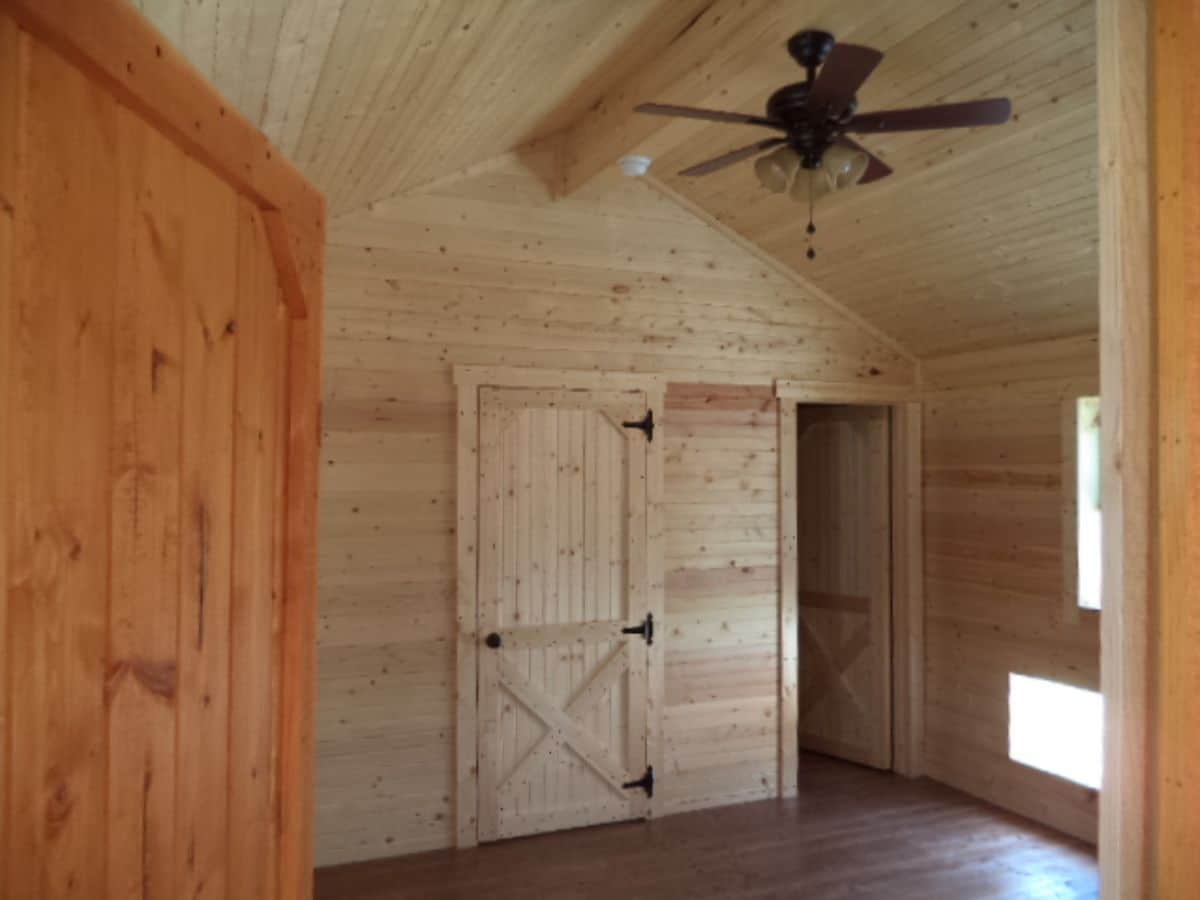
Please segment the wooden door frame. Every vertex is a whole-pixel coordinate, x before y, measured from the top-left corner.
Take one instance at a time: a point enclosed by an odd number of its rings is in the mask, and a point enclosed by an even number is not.
[[[1100,803],[1099,858],[1103,899],[1190,897],[1198,870],[1195,856],[1197,777],[1193,768],[1197,699],[1193,691],[1200,655],[1188,623],[1200,559],[1194,536],[1198,502],[1192,489],[1200,387],[1195,369],[1198,311],[1194,237],[1200,212],[1195,155],[1197,136],[1194,111],[1200,100],[1193,59],[1200,28],[1186,0],[1097,0],[1097,40],[1099,136],[1101,437],[1103,474],[1104,556],[1101,622],[1101,685],[1105,708],[1104,774]]]
[[[649,408],[655,412],[657,438],[647,444],[647,550],[649,611],[659,622],[664,621],[664,582],[663,441],[660,423],[663,418],[666,380],[660,375],[602,371],[456,365],[453,370],[457,396],[457,596],[455,783],[455,847],[474,847],[478,842],[479,781],[477,731],[478,679],[478,554],[479,400],[481,387],[584,390],[623,390],[644,392]],[[665,693],[663,640],[649,646],[647,757],[649,764],[662,771],[662,721]],[[649,816],[655,816],[661,807],[661,794],[650,799]]]
[[[780,797],[797,795],[799,700],[798,581],[797,406],[801,404],[888,406],[892,414],[890,452],[892,483],[892,624],[893,770],[909,777],[922,775],[924,614],[921,479],[921,407],[913,387],[781,380],[774,385],[778,406],[779,492],[779,633],[778,668],[779,724],[778,779]]]

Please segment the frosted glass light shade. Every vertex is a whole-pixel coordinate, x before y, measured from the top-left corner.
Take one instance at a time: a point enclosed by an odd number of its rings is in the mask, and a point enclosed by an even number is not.
[[[852,186],[861,179],[867,168],[869,161],[867,154],[839,144],[834,144],[825,153],[822,159],[822,172],[829,181],[832,190],[838,190]]]
[[[811,172],[803,171],[793,179],[791,186],[791,198],[798,202],[808,202],[810,198],[814,201],[827,194],[853,186],[861,179],[870,162],[867,154],[834,143],[823,155],[820,168]]]
[[[763,187],[775,193],[782,193],[787,190],[800,166],[800,157],[790,146],[783,146],[769,154],[758,158],[755,162],[755,171]]]

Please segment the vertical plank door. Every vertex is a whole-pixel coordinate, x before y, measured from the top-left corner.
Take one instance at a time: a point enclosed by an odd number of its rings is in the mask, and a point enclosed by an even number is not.
[[[890,769],[892,760],[889,415],[887,407],[801,406],[798,412],[798,531],[800,662],[799,742],[802,747],[879,768]]]
[[[647,435],[622,423],[642,420],[648,409],[643,392],[482,388],[480,393],[479,522],[479,838],[484,841],[640,817],[648,813],[648,790],[629,786],[647,773],[648,636],[622,630],[646,624],[648,611],[647,522]]]

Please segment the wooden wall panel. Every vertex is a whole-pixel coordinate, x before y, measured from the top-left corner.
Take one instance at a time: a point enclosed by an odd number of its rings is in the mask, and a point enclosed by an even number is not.
[[[207,170],[188,165],[181,183],[185,205],[194,215],[186,220],[186,241],[177,258],[182,280],[183,333],[178,365],[182,370],[184,414],[181,437],[182,471],[180,523],[178,733],[189,737],[190,751],[177,764],[176,853],[176,886],[178,893],[222,896],[228,883],[226,872],[230,792],[228,768],[231,704],[230,653],[232,554],[232,494],[236,349],[227,325],[236,316],[238,270],[238,197]]]
[[[233,550],[230,645],[229,816],[229,897],[247,899],[276,896],[277,870],[262,861],[274,859],[277,849],[277,816],[273,781],[276,771],[276,672],[279,665],[279,596],[274,562],[277,549],[278,470],[283,464],[283,444],[278,411],[286,362],[281,297],[260,214],[251,202],[240,198],[237,211],[237,290],[225,322],[236,321],[236,383],[233,419],[233,516],[239,536]],[[220,330],[221,319],[212,323]]]
[[[317,859],[322,864],[449,846],[454,842],[455,395],[450,369],[456,363],[661,372],[677,383],[719,383],[717,408],[684,409],[668,403],[668,438],[679,457],[666,465],[666,499],[677,524],[668,526],[668,596],[696,605],[675,639],[668,634],[667,729],[676,787],[662,785],[672,809],[764,795],[775,785],[775,711],[777,635],[775,412],[764,389],[776,378],[912,383],[914,365],[871,338],[794,283],[645,185],[610,175],[564,202],[551,199],[538,173],[554,163],[550,150],[539,150],[342,217],[331,224],[321,527],[320,703],[318,708]],[[677,447],[671,433],[695,424],[698,437]]]
[[[1092,842],[1096,841],[1097,792],[1008,760],[1008,674],[1015,671],[1099,691],[1099,637],[1097,616],[1084,614],[1075,624],[1062,619],[1062,399],[1074,393],[1095,393],[1099,359],[1095,338],[1090,336],[924,361],[923,365],[926,641],[925,774]]]
[[[675,384],[668,390],[664,423],[666,440],[666,677],[664,805],[668,813],[760,798],[775,794],[778,776],[778,568],[777,527],[778,491],[777,406],[772,388]]]
[[[57,57],[34,44],[28,64],[21,185],[14,200],[16,284],[10,315],[15,327],[6,380],[13,416],[4,439],[9,440],[8,585],[9,734],[19,726],[25,740],[9,740],[8,807],[9,854],[6,884],[11,898],[63,898],[104,880],[106,843],[94,839],[108,824],[105,686],[108,675],[108,636],[112,418],[113,334],[119,252],[116,228],[94,229],[93,209],[117,210],[117,104]]]
[[[315,450],[316,432],[290,439],[289,366],[315,365],[317,353],[293,354],[275,253],[257,205],[115,95],[94,70],[58,54],[59,34],[51,46],[0,18],[0,386],[4,427],[2,528],[3,744],[0,883],[5,900],[72,898],[279,897],[281,804],[308,796],[310,781],[281,781],[281,626],[286,458],[304,439]],[[302,900],[310,892],[311,866],[296,853],[285,896]],[[290,524],[288,551],[314,534],[302,521]],[[307,289],[311,325],[320,326],[320,293]],[[101,22],[114,9],[96,3],[86,8]],[[299,418],[310,423],[315,402],[305,396]],[[120,33],[126,44],[140,39],[133,25]],[[55,11],[76,14],[84,7],[63,3]]]
[[[183,203],[162,201],[183,188],[189,163],[184,154],[125,110],[117,110],[117,234],[128,236],[121,242],[115,294],[114,326],[111,593],[108,612],[108,660],[119,661],[108,673],[108,820],[119,839],[109,842],[107,866],[109,895],[164,894],[175,882],[174,832],[177,669],[175,662],[180,613],[177,604],[161,602],[180,588],[181,555],[180,524],[184,298],[182,260],[188,236]],[[94,227],[95,210],[86,212],[87,227]],[[163,298],[147,307],[147,297]]]

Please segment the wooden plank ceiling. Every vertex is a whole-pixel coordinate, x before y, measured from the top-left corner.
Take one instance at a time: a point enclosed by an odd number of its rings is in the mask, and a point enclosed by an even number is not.
[[[140,0],[132,0],[182,52],[326,193],[335,215],[497,155],[567,126],[625,74],[641,67],[707,4],[700,0]]]
[[[665,188],[790,266],[922,357],[1091,332],[1097,328],[1097,142],[1093,0],[717,0],[255,0],[135,0],[166,34],[328,193],[334,213],[347,211],[555,133],[563,134],[568,190],[629,152],[646,151],[656,158],[653,173]],[[754,140],[758,129],[630,115],[632,104],[648,99],[758,112],[773,89],[802,75],[782,47],[788,35],[804,27],[825,27],[842,40],[879,47],[887,56],[858,97],[864,110],[1006,95],[1014,102],[1014,121],[1002,128],[884,135],[862,140],[897,170],[889,179],[827,197],[817,205],[817,259],[805,259],[807,208],[760,189],[749,162],[701,179],[679,178],[678,169]]]

